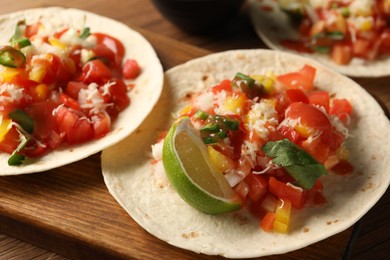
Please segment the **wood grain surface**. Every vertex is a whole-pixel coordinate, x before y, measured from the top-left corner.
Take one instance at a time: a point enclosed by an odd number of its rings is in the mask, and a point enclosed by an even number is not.
[[[171,246],[147,233],[133,221],[109,194],[104,184],[100,168],[100,152],[78,162],[45,172],[33,174],[0,178],[0,259],[62,259],[66,258],[77,259],[217,259],[221,258],[197,254]],[[203,56],[209,53],[232,49],[265,48],[252,29],[245,7],[240,14],[227,27],[212,35],[191,35],[178,29],[159,14],[150,1],[124,0],[99,0],[80,1],[40,0],[32,1],[10,0],[2,0],[0,14],[34,7],[57,6],[80,8],[118,20],[140,31],[154,46],[165,70],[193,58]],[[354,226],[336,235],[307,247],[281,256],[270,256],[262,259],[342,259],[377,259],[389,257],[390,239],[390,191]],[[360,78],[353,78],[376,97],[386,110],[390,110],[390,76],[378,79]]]

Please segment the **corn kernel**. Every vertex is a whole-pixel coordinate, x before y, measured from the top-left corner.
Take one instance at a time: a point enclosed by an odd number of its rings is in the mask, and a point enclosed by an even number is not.
[[[337,157],[341,160],[348,160],[349,158],[349,150],[346,148],[342,146],[338,148],[336,152]]]

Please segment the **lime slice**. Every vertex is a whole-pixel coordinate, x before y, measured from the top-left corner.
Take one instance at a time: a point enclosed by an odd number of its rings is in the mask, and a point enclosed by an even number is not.
[[[242,201],[236,192],[232,189],[222,173],[216,167],[210,160],[206,146],[190,122],[189,118],[183,118],[173,124],[168,133],[164,141],[163,150],[163,163],[168,179],[173,187],[183,200],[193,207],[202,212],[210,214],[221,214],[237,210],[241,207]]]

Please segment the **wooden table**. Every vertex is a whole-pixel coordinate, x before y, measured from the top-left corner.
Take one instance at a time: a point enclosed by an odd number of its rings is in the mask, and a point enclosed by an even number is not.
[[[78,162],[43,173],[0,178],[0,259],[62,259],[66,258],[79,259],[115,259],[124,258],[147,259],[210,259],[219,258],[200,255],[173,247],[157,239],[146,232],[133,221],[109,194],[104,184],[100,169],[100,154],[98,153]],[[178,29],[159,14],[150,1],[124,0],[91,0],[87,1],[73,0],[37,0],[33,1],[11,0],[2,0],[0,14],[33,7],[58,6],[80,8],[118,20],[138,30],[154,45],[165,69],[169,68],[193,58],[205,55],[209,53],[231,49],[266,48],[253,31],[245,7],[240,15],[224,30],[217,34],[205,36],[191,35]],[[390,193],[388,190],[384,197],[354,226],[341,233],[302,249],[282,256],[289,259],[342,259],[381,259],[390,257]],[[390,110],[390,77],[376,79],[360,78],[355,80],[376,97],[386,110]],[[264,259],[279,259],[280,256],[271,256]]]

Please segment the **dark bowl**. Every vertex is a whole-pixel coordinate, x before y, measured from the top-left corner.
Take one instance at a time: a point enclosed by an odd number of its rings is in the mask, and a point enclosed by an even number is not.
[[[156,7],[164,17],[183,30],[193,33],[206,33],[222,27],[234,18],[240,10],[245,0],[152,0],[152,1]]]

